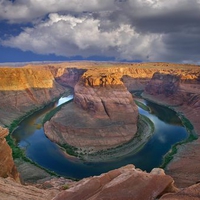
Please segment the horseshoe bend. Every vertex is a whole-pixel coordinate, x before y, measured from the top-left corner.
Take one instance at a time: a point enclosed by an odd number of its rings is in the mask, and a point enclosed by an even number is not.
[[[200,142],[199,138],[200,130],[199,116],[200,110],[200,67],[196,65],[189,65],[169,63],[117,63],[85,62],[69,62],[69,63],[31,64],[20,67],[0,66],[0,150],[1,154],[0,161],[0,195],[4,199],[11,199],[11,196],[23,199],[67,199],[112,199],[112,195],[119,195],[119,199],[164,199],[190,199],[190,195],[199,199],[200,163]],[[52,178],[48,172],[31,162],[26,160],[12,137],[12,132],[22,120],[68,93],[73,94],[73,102],[61,105],[58,110],[50,112],[50,116],[45,116],[44,130],[46,135],[49,139],[62,147],[73,149],[74,152],[86,159],[85,155],[96,154],[95,161],[100,156],[100,152],[105,152],[110,149],[119,149],[116,155],[110,155],[114,157],[123,151],[123,147],[138,137],[138,132],[142,138],[145,131],[151,133],[149,122],[139,115],[137,103],[139,93],[143,98],[160,105],[166,106],[178,113],[182,123],[188,131],[189,135],[187,141],[175,145],[166,156],[164,169],[154,169],[149,173],[137,169],[132,165],[113,170],[99,176],[89,177],[77,182],[62,178]],[[25,165],[28,174],[33,169],[44,176],[39,182],[39,177],[32,179],[32,184],[36,184],[30,186],[25,176]],[[9,197],[8,190],[15,187],[15,192]],[[131,143],[127,149],[136,144]],[[61,192],[67,183],[67,188]],[[141,191],[148,191],[147,194]],[[11,156],[11,148],[13,153]]]

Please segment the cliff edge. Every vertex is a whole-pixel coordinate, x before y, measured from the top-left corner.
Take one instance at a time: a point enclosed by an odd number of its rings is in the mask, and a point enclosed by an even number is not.
[[[122,77],[116,74],[107,72],[105,73],[102,69],[94,70],[87,70],[78,81],[74,88],[74,102],[65,106],[48,122],[46,122],[44,126],[47,137],[56,142],[62,145],[67,144],[85,151],[93,152],[116,147],[129,141],[133,138],[137,130],[138,111],[136,105],[133,100],[132,96],[126,88],[120,79]]]

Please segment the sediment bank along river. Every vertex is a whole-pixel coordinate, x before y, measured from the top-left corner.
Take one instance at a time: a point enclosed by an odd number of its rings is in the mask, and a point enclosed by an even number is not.
[[[155,128],[153,134],[147,142],[140,150],[135,153],[107,162],[86,162],[76,159],[71,158],[62,151],[59,146],[52,142],[45,136],[42,124],[45,115],[57,106],[73,99],[72,95],[61,99],[54,104],[51,104],[43,109],[35,113],[20,123],[18,128],[13,132],[12,136],[15,140],[17,145],[24,150],[27,157],[43,167],[55,172],[59,175],[78,179],[94,175],[98,175],[104,172],[129,164],[133,164],[137,167],[149,171],[154,167],[158,167],[162,162],[163,157],[170,149],[172,145],[187,138],[188,134],[186,130],[183,126],[179,118],[174,111],[171,110],[166,107],[158,105],[142,99],[138,99],[139,102],[149,108],[149,110],[139,107],[139,113],[146,116],[154,123]]]

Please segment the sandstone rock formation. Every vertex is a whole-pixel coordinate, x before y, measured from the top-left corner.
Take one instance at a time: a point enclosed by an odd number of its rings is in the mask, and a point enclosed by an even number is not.
[[[14,181],[13,179],[9,178],[4,179],[0,177],[0,199],[3,200],[50,200],[54,197],[59,193],[59,190],[51,188],[46,190],[37,188],[34,186],[28,186],[22,185]]]
[[[63,69],[63,70],[60,75],[60,77],[58,73],[56,76],[56,81],[61,85],[66,86],[64,87],[69,87],[69,86],[73,88],[74,88],[74,87],[79,80],[82,75],[86,70],[86,69],[69,68],[65,68],[67,69]]]
[[[134,106],[126,88],[130,91],[135,90],[145,90],[144,96],[159,103],[173,107],[173,109],[187,117],[191,122],[196,133],[199,137],[200,131],[199,115],[200,111],[200,70],[199,66],[163,63],[141,63],[135,64],[127,63],[123,64],[115,63],[107,64],[103,63],[65,63],[63,64],[53,64],[41,66],[29,66],[22,68],[0,68],[0,125],[10,125],[11,122],[27,114],[28,112],[48,103],[54,98],[58,97],[66,90],[61,86],[66,86],[75,87],[75,102],[77,103],[70,107],[67,104],[68,119],[65,115],[58,113],[51,121],[50,131],[57,134],[61,132],[72,132],[66,138],[74,142],[70,145],[79,145],[84,144],[86,148],[91,147],[92,136],[102,141],[95,144],[97,149],[102,149],[102,146],[108,147],[122,142],[122,137],[125,141],[134,135],[132,131],[128,137],[124,131],[135,119],[128,117],[133,115]],[[167,194],[161,199],[199,199],[199,183],[188,188],[184,188],[177,192],[172,184],[174,178],[177,187],[187,187],[200,181],[200,167],[199,169],[200,158],[199,154],[200,148],[200,138],[195,141],[179,146],[178,152],[166,168],[166,173],[172,177],[165,175],[153,175],[153,172],[149,174],[135,169],[131,166],[109,172],[98,177],[92,177],[83,180],[74,185],[70,185],[70,189],[59,194],[55,199],[82,197],[87,198],[86,191],[90,191],[91,199],[108,199],[113,196],[132,199],[153,199],[158,198],[165,193],[172,192],[176,192],[173,194]],[[31,186],[23,186],[10,179],[4,179],[0,178],[0,199],[51,199],[57,194],[60,188],[52,191],[38,189]],[[11,177],[19,181],[19,176],[11,158],[11,151],[4,138],[7,133],[6,129],[0,128],[0,176],[5,177]],[[88,133],[88,129],[92,132],[88,137],[88,143],[83,143],[84,134]],[[91,131],[91,129],[84,125],[89,123],[98,128],[98,131]],[[130,115],[127,117],[122,111],[122,107],[126,109]],[[113,130],[118,133],[112,142],[113,135],[111,134]],[[103,126],[107,128],[108,134],[105,138]],[[66,128],[66,121],[69,125],[74,123],[74,127]],[[84,131],[81,138],[79,132],[84,126]],[[57,141],[53,133],[51,140]],[[119,108],[120,113],[119,115],[114,111]],[[122,118],[127,119],[128,124],[122,120]],[[79,137],[76,142],[76,132]],[[121,98],[122,94],[127,98]],[[77,115],[73,115],[78,109]],[[50,185],[46,182],[46,188]],[[83,78],[80,78],[84,72]],[[84,119],[81,123],[78,121]],[[56,117],[59,121],[55,121]],[[58,136],[62,138],[66,136]]]
[[[10,177],[14,179],[19,182],[20,182],[19,173],[18,173],[13,160],[12,155],[12,151],[11,149],[7,143],[5,138],[8,134],[8,129],[0,127],[0,177],[7,178],[5,177]]]
[[[195,132],[199,137],[200,133],[200,125],[199,121],[200,105],[200,84],[199,80],[200,70],[199,68],[194,69],[192,68],[185,70],[177,71],[176,74],[167,74],[157,73],[153,76],[152,80],[148,83],[145,89],[144,97],[160,103],[172,107],[176,111],[183,114],[192,123],[192,127],[190,124],[190,131]],[[200,138],[190,143],[183,145],[179,146],[178,153],[174,155],[174,159],[167,167],[166,172],[174,178],[176,182],[179,187],[184,187],[189,186],[200,180],[200,170],[199,166],[200,160],[199,154],[200,148]]]
[[[121,81],[117,74],[109,73],[104,73],[100,70],[92,71],[94,70],[88,70],[74,87],[74,103],[65,106],[48,122],[44,126],[46,135],[52,140],[60,144],[68,144],[75,147],[80,148],[85,151],[93,152],[118,146],[131,140],[134,136],[137,130],[138,111],[131,95]]]
[[[37,68],[0,68],[0,97],[1,101],[0,106],[0,125],[9,125],[12,121],[17,119],[25,115],[32,110],[36,109],[52,101],[52,99],[57,98],[65,91],[63,87],[57,83],[56,83],[53,75],[50,69],[41,67]]]
[[[77,185],[58,194],[53,200],[65,200],[63,199],[71,200],[75,200],[79,199],[84,200],[104,200],[102,199],[111,200],[130,200],[155,199],[160,196],[164,193],[169,192],[174,192],[178,190],[173,184],[173,179],[169,176],[165,175],[164,171],[161,169],[154,169],[151,173],[147,173],[135,168],[132,164],[127,166],[123,167],[98,176],[90,177],[92,178],[86,178],[77,183]]]
[[[187,188],[183,189],[182,189],[178,192],[174,194],[168,194],[162,195],[164,196],[160,199],[163,200],[199,200],[200,198],[200,184],[196,184],[194,185],[193,185]]]

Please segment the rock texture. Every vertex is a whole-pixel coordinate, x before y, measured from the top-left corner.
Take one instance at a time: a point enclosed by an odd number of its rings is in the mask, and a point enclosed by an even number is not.
[[[184,115],[190,120],[198,137],[200,133],[199,112],[200,114],[200,70],[199,66],[171,64],[167,63],[141,63],[135,64],[127,63],[123,64],[115,63],[84,63],[71,63],[28,66],[21,68],[12,68],[0,67],[0,125],[9,125],[14,120],[25,115],[29,112],[51,101],[65,91],[61,85],[75,88],[75,104],[66,107],[68,114],[68,119],[65,115],[59,113],[53,118],[52,123],[48,126],[52,133],[71,132],[66,136],[61,136],[73,141],[72,145],[80,145],[84,144],[83,148],[91,147],[92,136],[99,139],[95,147],[98,149],[118,144],[134,136],[134,131],[127,135],[124,130],[130,132],[128,126],[134,129],[134,123],[136,119],[129,119],[134,112],[134,105],[127,90],[145,90],[144,96],[152,100],[171,107]],[[53,186],[49,182],[43,185],[47,190],[39,189],[32,186],[24,186],[17,183],[10,178],[0,178],[0,199],[51,199],[55,197],[55,199],[75,199],[79,198],[84,199],[129,199],[176,199],[200,199],[199,194],[199,184],[194,184],[199,182],[200,178],[200,167],[199,169],[200,158],[199,154],[200,148],[200,138],[192,142],[182,145],[178,148],[178,152],[167,167],[165,176],[162,170],[154,170],[149,174],[136,169],[132,166],[128,166],[117,170],[112,171],[97,177],[92,177],[82,180],[76,184],[69,184],[70,189],[58,194],[60,187],[50,191],[48,188]],[[11,157],[11,150],[6,142],[5,137],[8,133],[7,129],[0,128],[0,176],[5,177],[12,177],[19,182],[19,177]],[[173,185],[173,180],[169,175],[173,177],[178,187],[188,187],[178,191]],[[82,140],[90,131],[91,133],[88,137],[88,143],[83,143]],[[91,131],[92,128],[87,126],[88,122],[97,128]],[[128,117],[122,112],[124,108],[127,109]],[[107,131],[106,138],[104,134],[105,130],[101,127],[106,127]],[[113,134],[113,129],[116,134],[112,142]],[[52,140],[56,140],[55,135],[52,134]],[[114,112],[119,107],[119,113]],[[84,130],[81,137],[80,130]],[[67,129],[66,122],[70,125]],[[64,180],[62,184],[67,184]],[[169,192],[174,194],[164,194]],[[73,115],[76,111],[77,115]],[[56,116],[59,121],[56,121]]]
[[[19,182],[20,182],[19,173],[18,173],[13,160],[12,155],[12,151],[11,149],[7,143],[5,138],[8,134],[8,129],[0,127],[0,177],[7,178],[5,177],[10,177],[14,179]]]
[[[9,178],[5,178],[7,179],[0,178],[0,199],[3,200],[49,200],[56,196],[59,192],[59,190],[53,189],[49,189],[45,190],[43,189],[39,189],[34,186],[28,186],[22,185],[16,182],[13,179]]]
[[[88,70],[74,87],[74,103],[68,105],[63,108],[48,122],[44,126],[46,135],[52,140],[60,144],[66,144],[92,152],[115,147],[127,142],[133,138],[137,130],[138,111],[131,95],[121,81],[117,74],[107,72],[106,74],[101,70]]]
[[[111,200],[141,200],[143,199],[148,200],[155,199],[160,196],[164,193],[169,192],[174,192],[178,190],[173,185],[173,179],[169,176],[165,175],[164,171],[161,169],[155,169],[150,173],[143,172],[137,169],[132,165],[127,166],[123,167],[98,176],[93,177],[84,179],[77,183],[77,185],[58,194],[53,200],[62,200],[66,199],[71,200],[75,200],[79,199],[84,200],[104,200],[102,199]]]
[[[41,67],[34,68],[0,68],[0,125],[9,125],[12,121],[17,119],[25,115],[32,110],[36,109],[46,104],[54,99],[59,97],[65,91],[63,87],[57,83],[56,83],[53,75],[51,70],[47,68]]]
[[[200,133],[200,125],[199,120],[200,114],[200,83],[199,79],[200,75],[200,68],[192,68],[186,70],[176,71],[176,74],[169,74],[157,73],[153,76],[151,81],[146,85],[144,96],[148,98],[161,104],[167,105],[171,107],[178,112],[183,114],[187,119],[189,119],[193,126],[190,125],[190,129],[194,128],[193,130],[199,137]],[[178,152],[174,157],[173,161],[167,166],[166,172],[174,178],[176,182],[179,187],[184,187],[189,186],[200,180],[200,170],[199,165],[200,161],[200,157],[198,152],[200,151],[200,138],[190,143],[183,145],[179,146]]]
[[[199,200],[200,198],[200,184],[196,184],[192,186],[181,190],[178,192],[174,194],[170,194],[162,195],[164,196],[160,199],[163,200]]]
[[[61,85],[62,85],[66,87],[70,86],[70,87],[74,88],[75,84],[76,85],[80,78],[86,70],[86,69],[69,68],[63,69],[62,68],[60,69],[61,73],[59,73],[56,75],[56,81]],[[60,76],[58,75],[60,74]]]

